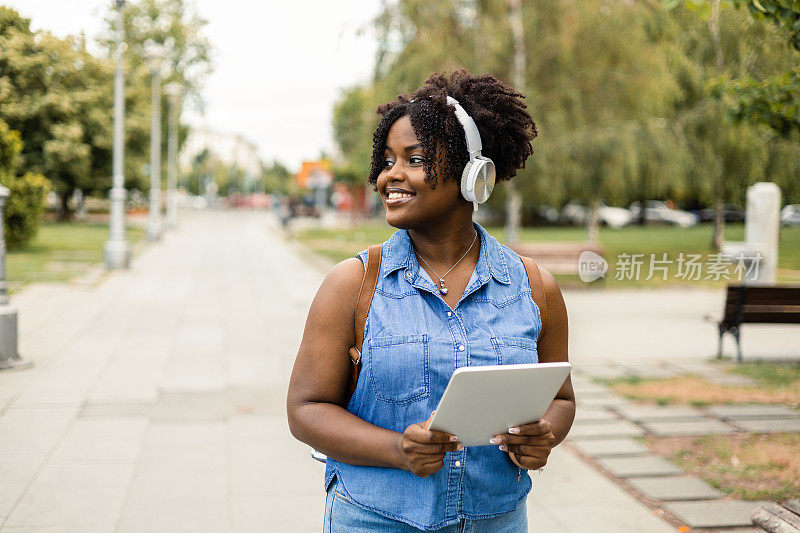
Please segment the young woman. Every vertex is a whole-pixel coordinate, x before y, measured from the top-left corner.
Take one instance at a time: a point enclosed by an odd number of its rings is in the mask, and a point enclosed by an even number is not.
[[[547,305],[547,327],[539,339],[542,323],[522,260],[472,220],[473,202],[465,199],[460,186],[465,165],[470,161],[464,126],[455,113],[459,106],[477,124],[484,155],[494,161],[497,181],[511,179],[532,153],[530,142],[538,133],[519,93],[490,75],[472,76],[462,69],[452,73],[432,75],[411,97],[403,96],[377,109],[382,118],[376,130],[369,179],[382,199],[388,224],[399,229],[382,246],[381,266],[364,333],[362,367],[354,394],[346,401],[352,364],[347,351],[355,344],[354,313],[368,251],[338,264],[325,279],[312,304],[290,382],[287,405],[290,428],[295,437],[327,455],[325,531],[454,531],[527,532],[525,499],[533,484],[523,470],[543,468],[553,447],[564,439],[573,421],[575,406],[571,383],[568,378],[542,420],[516,427],[494,438],[495,446],[462,447],[455,436],[425,428],[454,370],[461,366],[567,361],[567,312],[555,278],[541,268]]]

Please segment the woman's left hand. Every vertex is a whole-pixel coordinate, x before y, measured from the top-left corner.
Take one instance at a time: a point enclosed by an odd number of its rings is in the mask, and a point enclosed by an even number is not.
[[[495,436],[491,441],[495,444],[499,444],[501,450],[508,452],[511,460],[519,467],[527,469],[538,469],[544,467],[552,449],[555,445],[556,439],[551,430],[549,421],[543,419],[534,423],[521,425],[511,428],[508,433]]]

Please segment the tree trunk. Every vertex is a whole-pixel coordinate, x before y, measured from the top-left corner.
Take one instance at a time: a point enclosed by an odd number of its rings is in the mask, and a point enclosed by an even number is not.
[[[715,219],[711,245],[712,250],[717,251],[721,250],[724,239],[725,222],[724,219],[724,185],[723,170],[720,162],[720,164],[715,176]]]
[[[521,92],[525,93],[525,69],[526,63],[524,35],[524,31],[521,8],[521,0],[507,0],[510,10],[510,25],[512,30],[514,42],[514,54],[511,79],[515,89]],[[522,200],[515,183],[510,181],[507,188],[508,196],[506,207],[506,223],[505,232],[507,244],[513,245],[518,242],[519,236]]]
[[[725,168],[723,160],[718,160],[718,170],[715,176],[714,200],[715,216],[714,231],[712,236],[711,249],[717,251],[721,250],[724,237],[724,196],[725,192],[724,183]],[[720,41],[719,28],[720,6],[720,0],[714,0],[712,6],[712,13],[709,19],[708,25],[715,51],[715,60],[717,72],[721,74],[724,68],[724,57]]]
[[[60,209],[58,215],[58,220],[64,222],[68,222],[72,220],[72,213],[69,206],[69,200],[75,190],[69,190],[61,195],[60,200]]]
[[[592,200],[591,199],[587,224],[587,241],[594,244],[597,240],[599,233],[599,220],[598,213],[599,201],[596,196]]]

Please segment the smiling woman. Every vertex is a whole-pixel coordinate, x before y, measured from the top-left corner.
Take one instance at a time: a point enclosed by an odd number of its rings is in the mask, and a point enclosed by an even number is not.
[[[460,531],[527,532],[526,497],[533,483],[521,470],[543,468],[551,449],[567,435],[574,416],[574,395],[568,378],[541,421],[526,421],[491,440],[496,446],[462,447],[456,435],[428,430],[427,423],[455,369],[466,366],[567,361],[567,315],[562,295],[552,275],[541,268],[541,283],[533,289],[523,260],[472,220],[473,210],[489,196],[494,181],[510,180],[532,152],[530,141],[538,134],[520,93],[490,75],[473,76],[460,69],[450,74],[434,74],[411,97],[404,95],[378,109],[383,118],[375,132],[369,180],[382,199],[388,223],[398,229],[380,248],[376,285],[364,326],[361,366],[354,392],[349,396],[352,365],[347,351],[356,344],[355,313],[369,254],[368,249],[338,264],[323,282],[311,306],[289,386],[287,413],[292,434],[328,456],[325,475],[326,503],[324,531]]]

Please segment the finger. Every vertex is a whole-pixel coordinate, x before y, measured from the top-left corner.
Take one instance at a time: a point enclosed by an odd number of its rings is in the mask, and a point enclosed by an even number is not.
[[[457,442],[457,437],[449,433],[428,430],[418,424],[412,431],[413,440],[417,442],[430,444],[437,443],[452,443]]]
[[[551,433],[543,435],[517,435],[505,434],[496,436],[492,440],[494,444],[522,444],[534,446],[543,446],[551,448],[555,446],[555,436]]]
[[[461,450],[464,446],[459,443],[449,442],[447,443],[421,444],[417,447],[418,453],[429,454],[442,454]]]
[[[546,458],[549,456],[551,449],[536,446],[520,445],[507,445],[504,451],[511,452],[518,456],[525,456],[541,458]]]
[[[539,469],[545,466],[547,462],[547,458],[542,458],[520,455],[516,455],[517,462],[524,468],[532,470]]]
[[[551,426],[549,421],[545,419],[540,419],[542,420],[527,424],[522,424],[508,429],[510,434],[523,435],[543,435],[549,433],[551,430]]]

